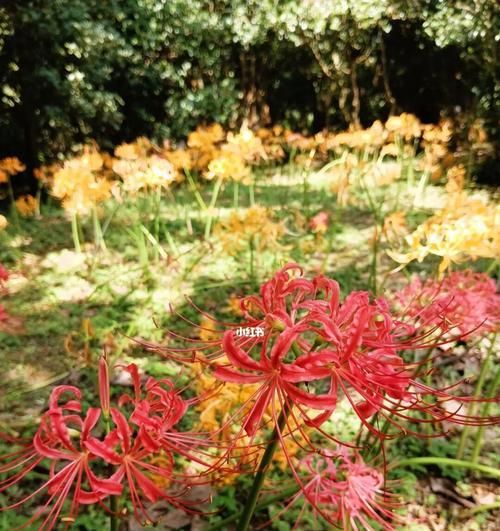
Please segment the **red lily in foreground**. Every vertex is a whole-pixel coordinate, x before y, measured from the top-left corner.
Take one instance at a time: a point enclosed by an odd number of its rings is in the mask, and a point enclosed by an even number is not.
[[[49,479],[40,487],[20,501],[0,509],[5,510],[16,508],[46,490],[49,497],[42,507],[24,524],[23,529],[39,518],[45,518],[38,529],[50,530],[56,525],[67,499],[71,499],[69,514],[62,518],[67,528],[76,518],[80,505],[99,503],[110,495],[119,495],[122,491],[122,485],[113,479],[97,477],[91,469],[93,458],[86,447],[91,432],[99,420],[100,409],[90,408],[84,418],[81,417],[80,391],[74,386],[57,386],[51,394],[49,411],[42,416],[41,423],[31,443],[25,445],[23,450],[6,455],[0,459],[6,463],[0,467],[0,473],[3,474],[22,469],[0,483],[0,493],[4,491],[22,479],[45,460],[50,461]],[[59,405],[59,398],[64,393],[73,394],[76,398]],[[75,445],[70,435],[70,429],[79,431],[79,442]]]
[[[190,457],[189,450],[201,441],[188,433],[175,435],[172,427],[182,418],[188,406],[169,381],[149,378],[146,384],[147,392],[143,397],[136,365],[128,365],[127,370],[133,375],[135,398],[124,395],[119,399],[119,408],[110,407],[109,380],[106,360],[101,360],[99,374],[99,391],[102,410],[90,407],[82,418],[81,391],[74,386],[56,386],[51,393],[48,411],[42,415],[40,424],[32,440],[27,442],[6,438],[12,443],[21,445],[22,449],[0,457],[0,474],[8,476],[0,482],[0,494],[22,480],[35,468],[49,462],[48,480],[28,496],[0,510],[14,509],[45,491],[49,497],[23,527],[31,525],[35,520],[43,519],[39,529],[52,530],[60,520],[66,528],[74,522],[81,504],[98,504],[110,512],[104,502],[111,496],[126,494],[130,496],[136,518],[151,521],[144,506],[144,499],[152,502],[162,499],[176,507],[191,511],[190,506],[205,500],[183,503],[181,496],[189,484],[195,484],[195,477],[174,474],[174,454]],[[151,480],[150,475],[159,476],[183,487],[174,493],[162,490]],[[164,462],[166,455],[170,464],[160,468],[152,463],[160,451]],[[101,418],[108,433],[100,437],[98,427]],[[134,405],[132,413],[128,416],[126,410],[119,410],[130,402]],[[107,477],[97,476],[96,470],[105,471]],[[67,500],[69,504],[68,513],[62,513]],[[62,395],[71,397],[61,401]],[[79,436],[76,443],[75,432]]]
[[[305,427],[311,427],[328,439],[352,447],[352,443],[338,441],[322,429],[322,425],[334,412],[339,399],[345,396],[364,426],[381,441],[399,434],[426,436],[408,429],[408,422],[425,422],[435,424],[445,421],[466,425],[486,425],[498,423],[499,417],[474,417],[462,412],[467,403],[478,399],[450,394],[450,388],[435,389],[419,381],[419,375],[431,373],[421,367],[433,362],[432,357],[424,363],[407,363],[401,353],[407,350],[429,349],[460,338],[461,334],[450,336],[454,328],[447,327],[447,340],[433,318],[394,314],[385,298],[371,299],[368,292],[352,292],[342,302],[338,282],[320,275],[309,280],[303,277],[302,269],[295,264],[288,264],[260,288],[260,294],[242,299],[241,308],[246,321],[240,324],[240,331],[259,326],[259,333],[246,335],[236,331],[237,325],[230,324],[220,340],[208,341],[203,349],[216,378],[223,382],[257,385],[257,390],[226,422],[221,430],[235,422],[242,426],[221,461],[226,458],[246,430],[251,445],[271,418],[271,425],[302,493],[316,511],[328,520],[346,520],[346,514],[363,519],[362,506],[351,505],[348,497],[339,497],[336,503],[336,517],[329,517],[320,506],[314,494],[304,483],[287,449],[286,438],[291,437],[297,445],[308,452],[325,455],[324,445],[319,445]],[[344,484],[345,492],[358,492],[356,500],[363,500],[363,490],[380,488],[381,478],[368,474],[355,476],[353,466],[349,465],[349,472],[358,480]],[[382,513],[364,507],[365,512],[377,521]],[[172,350],[173,356],[191,349],[167,348],[161,350],[167,354]],[[450,412],[443,407],[448,402],[455,404]],[[224,354],[227,360],[218,360]]]
[[[221,346],[230,363],[214,365],[214,376],[223,381],[245,384],[260,384],[259,390],[254,394],[252,407],[242,411],[244,429],[253,436],[261,424],[266,410],[288,408],[299,430],[301,423],[294,412],[294,406],[306,424],[319,428],[335,409],[340,392],[346,396],[362,423],[373,433],[382,438],[388,437],[369,421],[376,412],[404,434],[409,430],[400,424],[401,419],[413,422],[438,422],[446,420],[460,424],[485,425],[497,423],[499,417],[479,418],[461,413],[461,405],[450,412],[442,408],[443,403],[452,400],[460,404],[471,402],[472,398],[451,395],[448,389],[434,389],[418,381],[419,365],[405,362],[400,351],[411,349],[430,348],[435,344],[441,344],[439,339],[429,339],[436,331],[435,327],[429,331],[428,322],[421,334],[415,324],[404,323],[401,318],[392,315],[387,301],[381,298],[371,302],[368,292],[353,292],[341,303],[338,283],[319,275],[310,281],[302,277],[300,267],[289,264],[261,288],[261,296],[244,299],[241,307],[257,309],[261,317],[247,316],[264,328],[264,336],[251,339],[238,337],[232,329],[224,333]],[[305,408],[322,412],[312,419]],[[300,274],[296,279],[289,275],[293,268]]]

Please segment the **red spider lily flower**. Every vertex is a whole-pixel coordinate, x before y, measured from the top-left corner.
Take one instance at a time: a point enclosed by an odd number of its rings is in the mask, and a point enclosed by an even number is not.
[[[109,370],[108,363],[106,358],[102,356],[99,361],[98,377],[99,385],[99,393],[101,408],[103,415],[105,419],[109,418],[110,410],[110,393]]]
[[[196,352],[203,353],[203,358],[197,360],[207,362],[225,355],[222,346],[222,337],[225,330],[236,330],[240,328],[244,328],[249,330],[266,328],[275,335],[284,329],[280,318],[287,319],[286,304],[286,297],[296,288],[301,286],[305,296],[310,291],[315,289],[312,283],[303,278],[297,278],[298,287],[290,277],[289,270],[301,275],[303,270],[296,264],[288,264],[276,273],[272,279],[261,286],[260,291],[260,296],[249,296],[240,300],[240,308],[245,321],[238,323],[219,321],[209,314],[205,312],[188,299],[188,301],[203,317],[217,325],[218,329],[207,328],[196,324],[181,314],[174,312],[176,316],[183,320],[197,330],[208,331],[215,335],[219,334],[220,338],[202,342],[199,337],[193,338],[181,336],[170,330],[166,330],[172,339],[177,340],[191,344],[191,347],[164,346],[138,339],[137,342],[147,349],[162,354],[168,358],[183,362],[192,362],[197,359]],[[254,344],[253,337],[263,338],[259,335],[253,335],[249,338],[242,336],[241,342]]]
[[[110,464],[119,466],[110,479],[119,484],[123,481],[127,482],[135,516],[138,521],[145,519],[149,524],[153,521],[145,509],[143,499],[153,502],[163,499],[176,507],[186,509],[185,505],[179,501],[179,496],[170,495],[155,485],[148,475],[154,474],[163,478],[172,479],[173,456],[169,453],[170,465],[161,468],[151,463],[151,457],[158,449],[157,445],[148,446],[144,441],[149,441],[148,437],[143,437],[144,431],[141,427],[134,439],[133,430],[124,415],[115,408],[110,408],[111,417],[116,427],[101,441],[96,438],[89,438],[85,444],[88,451]]]
[[[459,330],[463,338],[479,337],[490,332],[498,331],[500,323],[500,300],[495,281],[484,273],[475,273],[470,270],[453,272],[441,280],[430,279],[423,282],[418,276],[407,286],[395,294],[396,301],[410,318],[436,326],[445,332],[452,328]]]
[[[329,217],[328,213],[322,211],[317,214],[311,219],[310,225],[313,231],[313,232],[322,233],[326,232],[328,227]]]
[[[144,445],[152,451],[163,450],[168,453],[172,452],[201,465],[206,469],[206,473],[218,468],[220,472],[223,468],[207,463],[213,460],[213,455],[203,449],[219,446],[211,437],[201,433],[193,432],[180,432],[174,428],[186,413],[187,409],[196,399],[187,401],[182,399],[171,380],[148,378],[145,384],[145,394],[143,391],[137,367],[132,364],[123,368],[131,375],[134,389],[134,398],[124,393],[119,400],[119,405],[132,404],[133,410],[129,419],[130,423],[140,428],[139,437]]]
[[[144,506],[144,500],[152,502],[162,499],[179,508],[193,512],[189,507],[205,500],[181,502],[181,497],[192,482],[193,477],[173,475],[174,454],[190,457],[186,449],[200,441],[190,434],[176,433],[173,429],[185,413],[188,403],[182,400],[169,380],[147,379],[146,392],[143,397],[137,368],[134,364],[127,367],[133,378],[135,397],[123,395],[119,401],[120,408],[132,402],[133,410],[130,416],[109,405],[109,379],[106,360],[101,360],[99,370],[99,388],[101,405],[104,410],[109,406],[109,418],[105,419],[108,432],[102,439],[93,434],[101,416],[101,409],[90,407],[82,418],[81,391],[74,386],[57,386],[51,393],[48,411],[42,416],[40,426],[30,442],[17,441],[21,449],[0,458],[0,474],[9,476],[0,481],[0,494],[22,480],[38,465],[49,462],[49,478],[44,484],[22,500],[1,509],[15,509],[45,490],[50,498],[28,521],[24,527],[29,526],[37,519],[44,518],[40,528],[50,530],[56,526],[59,518],[68,525],[76,519],[81,504],[98,504],[110,512],[104,503],[109,496],[120,495],[126,483],[136,519],[151,521]],[[158,477],[183,486],[174,494],[168,494],[153,482],[152,477]],[[101,478],[93,471],[99,468],[107,471],[109,477]],[[70,500],[69,515],[61,516],[66,500]],[[154,459],[161,451],[163,467],[154,465]],[[69,399],[61,401],[62,395],[70,395]]]
[[[381,471],[366,464],[357,452],[348,452],[345,448],[335,451],[326,451],[323,457],[310,455],[300,461],[298,468],[300,475],[301,489],[287,501],[285,508],[273,518],[286,511],[296,503],[305,498],[294,528],[298,528],[303,514],[310,504],[316,515],[320,515],[335,527],[340,526],[344,529],[365,529],[369,531],[374,529],[372,523],[388,531],[395,530],[394,523],[402,523],[402,518],[393,511],[401,507],[394,496],[385,489],[387,484]]]
[[[39,427],[31,443],[25,444],[23,450],[9,454],[1,459],[7,463],[0,467],[0,474],[20,470],[0,483],[0,493],[21,480],[38,465],[45,460],[50,460],[49,480],[23,499],[0,509],[7,510],[16,508],[30,500],[43,491],[47,491],[49,498],[22,527],[27,527],[38,519],[45,518],[38,529],[52,530],[56,525],[67,499],[71,499],[69,515],[64,518],[66,522],[75,521],[80,505],[99,503],[108,496],[120,494],[122,490],[120,483],[112,479],[105,479],[97,477],[90,467],[93,456],[87,450],[86,443],[100,416],[100,409],[90,408],[83,420],[77,413],[81,413],[80,392],[77,388],[69,386],[58,386],[52,391],[49,410],[43,416]],[[61,406],[58,402],[62,393],[72,393],[77,400],[69,400]],[[70,434],[70,428],[80,432],[78,444],[74,443]]]
[[[268,342],[264,341],[260,348],[260,361],[255,361],[241,348],[236,345],[233,331],[226,331],[223,340],[223,347],[231,366],[217,366],[214,371],[214,376],[223,381],[244,384],[262,383],[254,404],[244,422],[243,426],[248,435],[253,436],[260,425],[265,412],[270,404],[278,397],[286,396],[290,400],[312,408],[323,410],[334,410],[336,403],[336,399],[330,395],[309,393],[299,388],[296,384],[303,382],[310,382],[325,377],[324,372],[314,367],[303,369],[294,363],[287,363],[283,360],[306,325],[298,325],[288,328],[282,332],[268,353]]]
[[[305,423],[318,429],[335,409],[339,395],[345,396],[366,428],[381,438],[389,437],[369,421],[376,412],[401,433],[410,432],[400,421],[437,423],[446,420],[460,424],[483,425],[498,423],[498,417],[480,418],[467,416],[461,412],[464,404],[476,399],[451,395],[450,389],[434,389],[418,381],[419,364],[405,362],[400,352],[409,349],[431,348],[444,342],[435,334],[440,330],[426,326],[421,330],[392,315],[388,302],[382,298],[371,301],[368,292],[352,292],[341,302],[338,283],[319,274],[311,280],[303,278],[301,268],[295,264],[288,264],[260,288],[260,295],[244,298],[241,305],[248,326],[259,326],[264,332],[253,337],[238,336],[233,327],[226,331],[220,341],[211,341],[209,346],[216,349],[211,359],[226,355],[228,362],[215,365],[214,376],[224,382],[259,384],[258,389],[239,411],[244,430],[253,437],[262,425],[266,410],[271,410],[273,423],[277,424],[277,411],[286,407],[292,420],[287,425],[291,434]],[[442,405],[453,400],[460,405],[454,411],[446,411]],[[312,419],[306,408],[318,410],[319,414]],[[305,441],[309,441],[307,434],[300,432]],[[236,420],[238,413],[228,421]]]

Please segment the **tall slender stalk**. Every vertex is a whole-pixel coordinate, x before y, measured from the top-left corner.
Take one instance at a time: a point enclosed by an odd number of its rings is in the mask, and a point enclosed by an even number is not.
[[[500,478],[500,471],[499,469],[477,463],[449,458],[429,456],[430,457],[416,457],[397,461],[389,465],[388,469],[394,469],[406,466],[417,465],[438,465],[472,469],[494,477]]]
[[[254,181],[253,179],[249,186],[249,200],[250,206],[254,206],[255,202],[255,194],[254,185]]]
[[[247,531],[248,529],[257,504],[257,499],[274,454],[278,445],[279,438],[279,434],[283,429],[285,425],[288,413],[285,406],[281,412],[276,426],[271,435],[254,479],[251,490],[235,531]]]
[[[207,206],[197,187],[191,174],[188,170],[185,170],[186,175],[190,186],[195,196],[195,198],[198,203],[199,207],[203,210],[207,210]]]
[[[371,289],[374,296],[376,296],[378,287],[377,286],[377,274],[378,258],[379,236],[379,232],[378,225],[375,225],[375,230],[373,242],[373,248],[370,278]]]
[[[42,185],[40,180],[38,180],[37,183],[37,189],[35,197],[36,201],[36,205],[35,214],[38,218],[41,214],[41,203],[42,189]]]
[[[303,173],[303,206],[306,212],[309,212],[309,188],[308,175],[306,170],[304,170]]]
[[[214,216],[213,213],[217,200],[219,194],[222,186],[223,180],[222,178],[218,178],[214,186],[210,203],[208,211],[208,216],[205,227],[205,231],[204,236],[207,241],[210,236],[211,230]]]
[[[16,226],[19,228],[19,217],[15,201],[15,197],[10,177],[9,179],[8,177],[8,192],[11,203],[11,209],[13,218]]]
[[[98,216],[97,207],[94,206],[92,210],[92,214],[94,234],[94,241],[95,247],[101,250],[105,250],[106,247],[101,227],[100,222]]]
[[[233,189],[233,208],[236,209],[239,207],[239,184],[238,182],[234,182]]]
[[[472,452],[471,462],[477,464],[483,443],[485,427],[481,425],[477,431]],[[496,395],[497,389],[500,383],[500,368],[498,368],[496,372],[495,376],[491,384],[487,394],[487,398],[494,398]],[[488,416],[490,408],[492,403],[488,402],[483,406],[482,416]]]
[[[77,214],[73,212],[71,219],[72,236],[75,249],[76,253],[81,253],[81,247],[79,235],[78,220]]]
[[[489,366],[496,338],[496,334],[494,334],[491,339],[491,343],[484,361],[481,367],[473,397],[477,400],[481,395]],[[464,454],[467,442],[470,426],[464,425],[456,454],[456,459],[461,459]],[[477,402],[473,402],[470,406],[468,414],[472,417],[475,413],[477,408]]]
[[[253,287],[255,284],[255,271],[254,240],[254,236],[252,235],[249,240],[249,274],[252,285]]]
[[[157,187],[155,194],[155,208],[154,231],[155,240],[159,241],[160,237],[160,220],[161,198],[161,187]]]

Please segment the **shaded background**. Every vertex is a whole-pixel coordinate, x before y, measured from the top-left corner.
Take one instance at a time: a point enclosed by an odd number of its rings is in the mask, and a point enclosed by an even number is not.
[[[321,0],[218,0],[4,0],[0,9],[0,156],[16,155],[27,164],[27,172],[16,180],[17,186],[30,187],[33,168],[65,155],[75,144],[94,140],[104,148],[144,135],[161,142],[164,138],[181,139],[200,123],[218,122],[227,127],[238,127],[244,119],[251,125],[281,123],[295,129],[314,132],[323,128],[342,129],[351,124],[369,125],[373,120],[403,111],[415,113],[423,122],[436,122],[444,115],[465,124],[478,117],[483,120],[491,142],[497,139],[499,89],[496,76],[496,37],[499,27],[495,0]],[[479,177],[491,181],[498,167],[494,160],[486,160]]]

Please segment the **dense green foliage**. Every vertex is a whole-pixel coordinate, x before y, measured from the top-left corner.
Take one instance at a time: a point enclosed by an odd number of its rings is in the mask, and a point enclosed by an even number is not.
[[[326,126],[340,129],[349,123],[368,123],[377,118],[384,118],[392,111],[410,111],[427,121],[437,121],[440,112],[467,112],[495,123],[494,106],[499,93],[495,81],[495,0],[339,0],[248,0],[6,0],[0,10],[0,154],[19,156],[31,168],[69,150],[72,144],[93,139],[105,147],[143,134],[158,139],[183,137],[196,123],[216,121],[233,127],[243,120],[284,123],[317,131]]]

